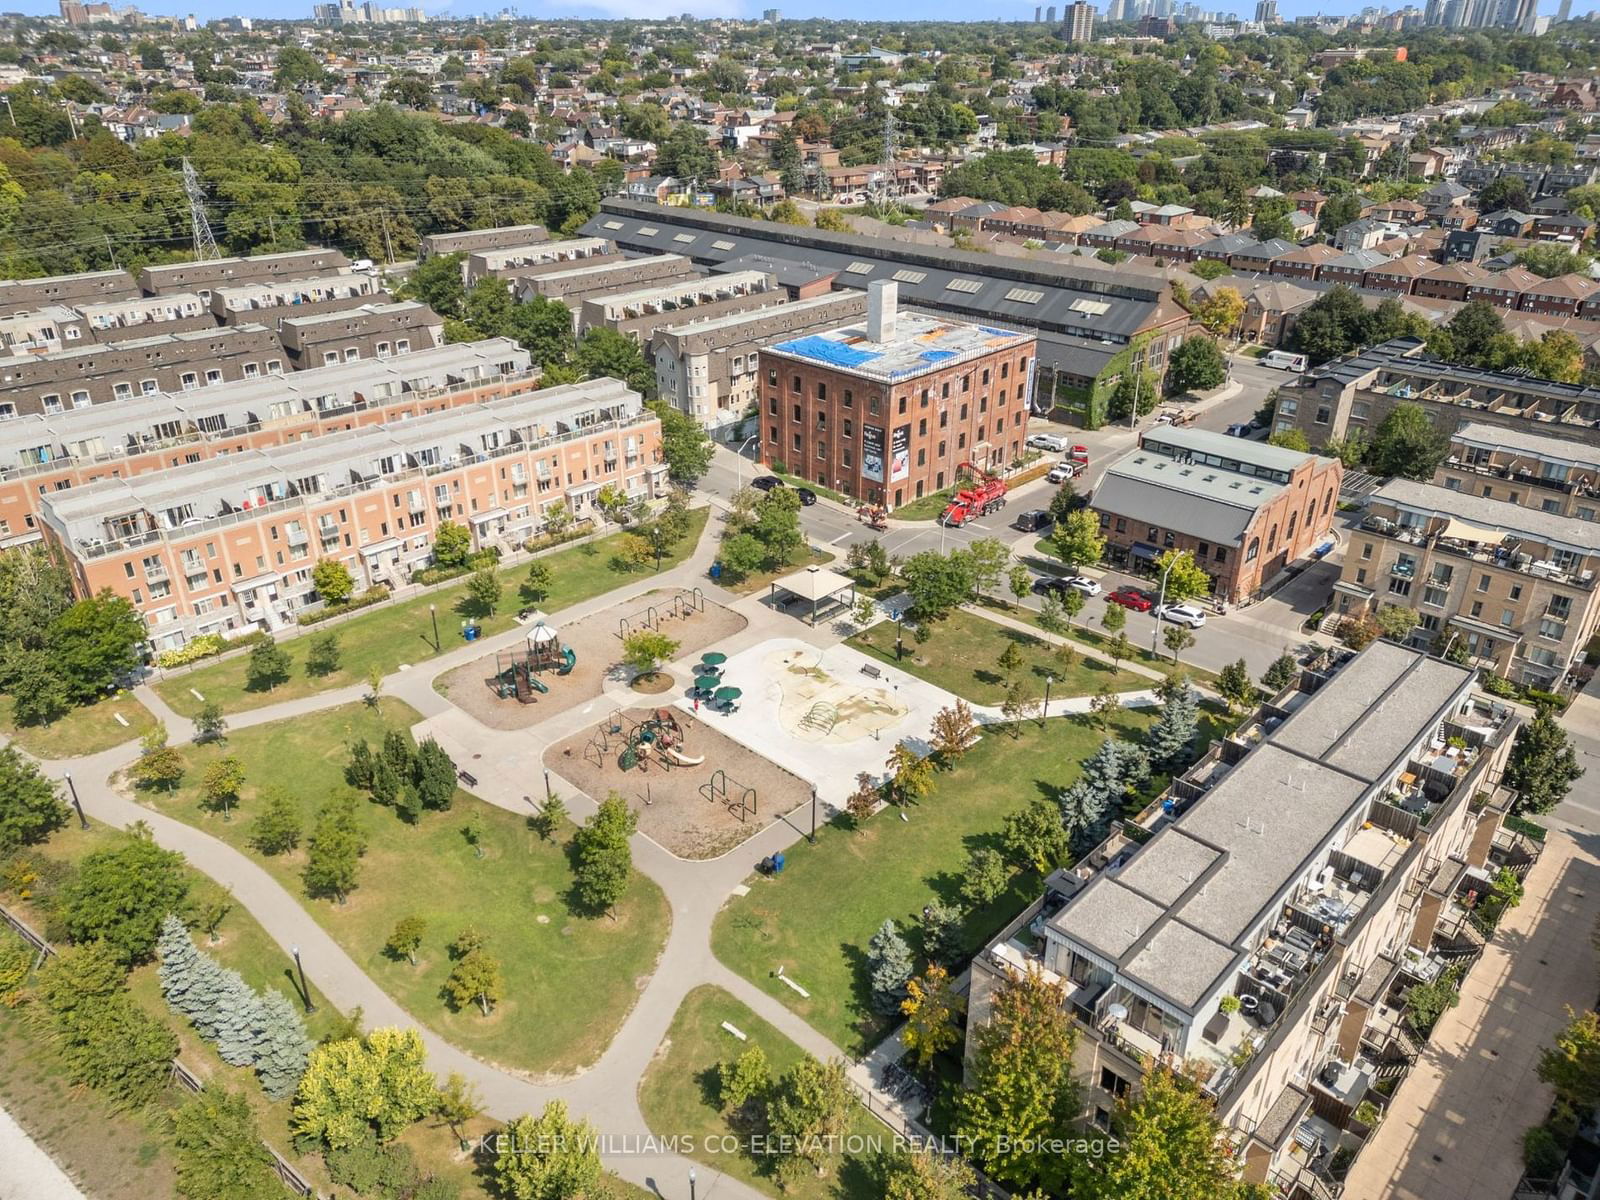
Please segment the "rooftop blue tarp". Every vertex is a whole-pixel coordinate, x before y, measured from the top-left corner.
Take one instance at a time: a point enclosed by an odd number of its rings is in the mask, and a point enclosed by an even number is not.
[[[775,349],[804,356],[842,367],[857,367],[881,357],[878,352],[864,351],[842,342],[817,335],[812,335],[776,345]]]

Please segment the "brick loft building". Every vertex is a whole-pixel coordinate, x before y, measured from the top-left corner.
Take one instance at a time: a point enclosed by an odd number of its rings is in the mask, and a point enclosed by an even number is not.
[[[1034,335],[898,310],[897,283],[876,280],[869,286],[866,322],[777,343],[760,351],[762,383],[761,448],[763,461],[865,501],[893,509],[953,483],[963,462],[996,472],[1020,457],[1026,437],[1036,344]]]
[[[52,493],[40,502],[45,542],[63,558],[81,595],[109,588],[130,600],[146,620],[154,649],[175,648],[198,634],[281,628],[318,600],[310,570],[323,557],[343,561],[361,586],[401,583],[430,560],[437,529],[445,519],[467,525],[476,546],[514,545],[541,528],[551,507],[560,503],[581,518],[589,514],[596,492],[610,483],[635,498],[653,497],[664,484],[667,467],[660,459],[660,424],[635,393],[616,380],[600,379],[294,442]]]
[[[1110,466],[1090,500],[1098,516],[1112,562],[1148,565],[1168,549],[1189,550],[1210,577],[1215,595],[1234,604],[1251,598],[1284,567],[1308,554],[1328,535],[1344,470],[1338,460],[1192,428],[1158,427],[1142,434],[1140,446]]]

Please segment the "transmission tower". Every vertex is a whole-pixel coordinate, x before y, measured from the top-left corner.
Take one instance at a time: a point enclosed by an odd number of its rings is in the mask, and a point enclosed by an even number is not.
[[[896,128],[892,110],[886,109],[884,116],[883,139],[883,169],[876,180],[871,183],[869,198],[880,216],[887,210],[892,199],[895,182]]]
[[[186,156],[182,161],[183,186],[189,201],[194,253],[196,261],[216,259],[220,256],[205,210],[205,196],[197,175]]]

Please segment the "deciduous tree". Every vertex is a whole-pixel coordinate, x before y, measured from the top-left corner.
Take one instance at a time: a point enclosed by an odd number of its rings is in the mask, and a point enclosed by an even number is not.
[[[1104,1158],[1095,1200],[1134,1200],[1155,1195],[1211,1197],[1217,1200],[1265,1200],[1269,1193],[1264,1186],[1245,1183],[1239,1177],[1241,1164],[1211,1104],[1192,1080],[1161,1065],[1146,1073],[1142,1082],[1117,1104],[1112,1127],[1121,1144],[1120,1152]]]
[[[291,661],[287,652],[272,639],[258,641],[252,648],[247,659],[246,673],[247,687],[254,691],[264,690],[271,691],[280,683],[288,679],[291,666]]]
[[[1057,803],[1048,796],[1036,796],[1021,809],[1008,815],[1003,824],[1000,841],[1008,859],[1022,868],[1044,875],[1069,861],[1071,850],[1067,835],[1063,827]]]
[[[426,1064],[426,1050],[418,1033],[413,1029],[379,1028],[364,1037],[322,1043],[312,1052],[295,1098],[291,1122],[297,1134],[322,1141],[334,1149],[352,1146],[374,1131],[381,1142],[389,1140],[433,1109],[436,1095],[434,1078]]]
[[[384,947],[389,954],[397,957],[404,956],[414,967],[416,964],[416,953],[420,948],[427,929],[427,922],[421,916],[412,915],[399,919]]]
[[[1085,508],[1067,514],[1065,518],[1057,523],[1051,535],[1051,543],[1055,553],[1070,567],[1076,569],[1085,564],[1098,562],[1104,551],[1105,542],[1100,530],[1098,517],[1092,510]]]
[[[250,843],[261,853],[270,856],[288,852],[297,847],[301,834],[300,805],[289,793],[279,787],[269,787],[263,794],[263,807],[250,825]]]
[[[919,801],[932,791],[934,770],[932,763],[908,741],[900,741],[892,750],[886,763],[888,774],[887,784],[891,798],[902,806]]]
[[[216,1083],[186,1100],[172,1115],[178,1189],[191,1200],[255,1200],[281,1188],[270,1153],[262,1142],[255,1116],[245,1097]]]
[[[595,911],[612,911],[626,892],[632,871],[630,839],[637,826],[637,818],[619,794],[612,792],[574,836],[575,876],[575,893],[584,906]]]
[[[929,966],[922,975],[907,982],[907,996],[900,1007],[907,1020],[900,1036],[908,1054],[919,1069],[926,1070],[938,1055],[955,1044],[961,1036],[957,1023],[965,1007],[965,1000],[957,993],[946,969],[936,963]]]
[[[511,1200],[573,1200],[590,1195],[601,1179],[602,1171],[598,1150],[598,1135],[588,1123],[570,1118],[564,1101],[551,1100],[537,1119],[527,1114],[511,1122],[492,1142],[495,1154],[490,1170],[499,1193]]]
[[[0,747],[0,855],[8,856],[25,846],[41,842],[66,825],[69,817],[68,809],[55,782],[46,778],[33,761],[25,758],[12,746]]]

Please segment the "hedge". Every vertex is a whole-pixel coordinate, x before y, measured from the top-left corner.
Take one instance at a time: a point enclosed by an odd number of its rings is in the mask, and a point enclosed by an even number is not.
[[[329,605],[314,611],[301,613],[297,618],[297,623],[301,626],[311,626],[344,614],[376,604],[388,599],[391,594],[386,587],[374,586],[338,605]]]
[[[226,652],[247,647],[270,637],[265,631],[255,630],[236,638],[227,638],[219,634],[201,634],[181,647],[160,652],[156,657],[156,665],[164,669],[170,669],[186,665]]]

